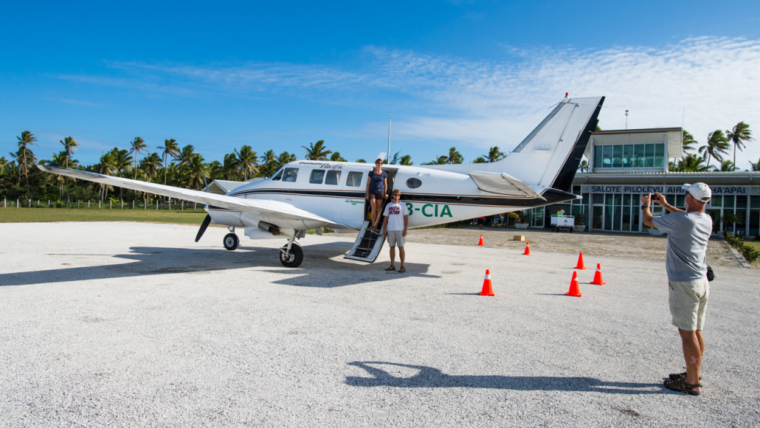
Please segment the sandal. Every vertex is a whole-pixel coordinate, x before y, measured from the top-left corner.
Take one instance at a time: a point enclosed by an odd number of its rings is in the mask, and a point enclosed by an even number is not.
[[[395,271],[395,266],[389,266],[389,267],[384,270],[386,271]]]
[[[686,383],[685,379],[677,380],[667,381],[663,382],[665,387],[674,391],[685,393],[697,396],[701,394],[701,389],[698,391],[694,390],[702,387],[699,384],[693,385]]]
[[[399,273],[403,273],[407,271],[406,270],[405,267],[401,267],[399,270]]]
[[[672,380],[685,380],[687,376],[687,372],[684,372],[680,373],[675,373],[669,374],[669,379]],[[699,382],[700,380],[699,385],[702,386],[702,379],[700,375]]]

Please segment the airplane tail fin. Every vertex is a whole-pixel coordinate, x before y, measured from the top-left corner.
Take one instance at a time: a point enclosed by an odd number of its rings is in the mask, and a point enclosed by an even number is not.
[[[572,183],[591,134],[595,130],[598,123],[598,116],[605,97],[592,97],[594,98],[566,99],[559,103],[552,111],[506,158],[491,165],[510,174],[526,183],[543,187],[556,189],[566,192],[571,190]]]
[[[566,98],[556,105],[549,114],[505,159],[493,163],[481,164],[430,166],[430,168],[461,172],[483,171],[491,173],[504,173],[538,190],[551,188],[566,192],[570,191],[574,177],[592,132],[596,129],[599,113],[605,98],[597,97],[570,99]]]
[[[605,97],[592,97],[594,98],[566,99],[559,103],[545,119],[503,160],[492,164],[496,168],[503,169],[524,182],[542,187],[552,188],[567,192],[571,190],[572,182],[592,132],[598,124],[598,116]]]

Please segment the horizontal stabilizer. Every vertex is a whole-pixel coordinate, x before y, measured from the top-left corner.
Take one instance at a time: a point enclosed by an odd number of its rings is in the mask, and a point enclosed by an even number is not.
[[[523,182],[505,173],[473,172],[469,172],[470,177],[472,178],[480,190],[487,192],[516,197],[537,198],[542,200],[546,200],[532,188]]]

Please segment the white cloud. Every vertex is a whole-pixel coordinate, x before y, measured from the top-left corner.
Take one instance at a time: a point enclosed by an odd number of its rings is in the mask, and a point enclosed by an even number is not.
[[[366,99],[400,104],[398,93],[406,94],[402,103],[413,104],[419,113],[408,117],[394,118],[394,140],[441,141],[480,148],[497,145],[504,150],[512,149],[548,112],[547,108],[561,99],[566,91],[573,97],[606,95],[606,101],[600,117],[602,129],[619,129],[625,126],[624,110],[630,110],[628,128],[672,127],[684,125],[700,142],[704,142],[708,132],[718,129],[728,129],[743,119],[756,129],[760,129],[760,111],[756,97],[760,92],[760,40],[733,38],[696,37],[663,47],[624,46],[601,50],[542,49],[526,50],[504,46],[510,61],[469,61],[454,57],[424,55],[414,52],[367,47],[359,67],[271,63],[221,64],[202,66],[132,63],[109,63],[111,67],[122,70],[130,77],[65,76],[66,79],[188,96],[206,92],[234,96],[252,96],[264,92],[287,92],[296,96],[345,103],[366,103]],[[746,159],[760,159],[760,142],[752,142],[739,159],[739,168],[748,166]],[[334,130],[338,133],[363,132],[354,130]],[[374,129],[378,124],[367,124],[365,129]]]

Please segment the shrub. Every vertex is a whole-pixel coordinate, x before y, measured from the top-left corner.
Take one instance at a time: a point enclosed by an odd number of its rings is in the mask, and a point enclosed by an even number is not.
[[[515,212],[510,212],[508,215],[508,225],[510,226],[514,226],[515,223],[519,221],[520,221],[520,215]]]
[[[726,239],[731,246],[737,249],[742,255],[749,263],[755,263],[760,257],[760,252],[752,247],[745,244],[728,231],[726,231],[725,234]]]

